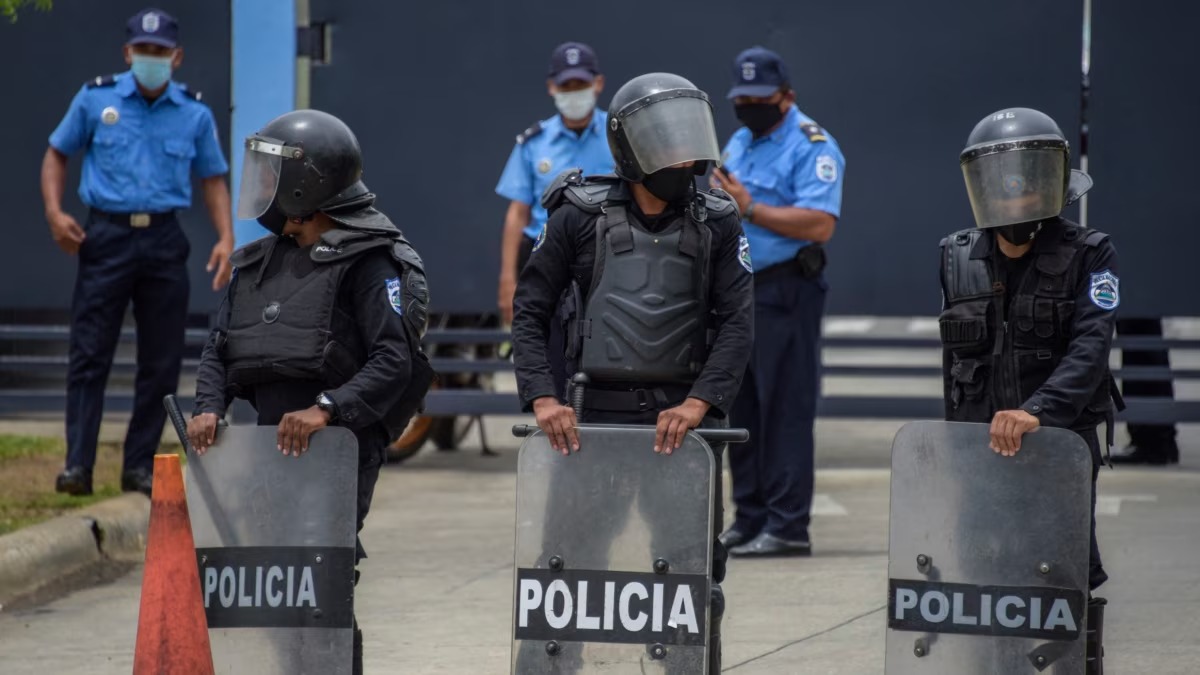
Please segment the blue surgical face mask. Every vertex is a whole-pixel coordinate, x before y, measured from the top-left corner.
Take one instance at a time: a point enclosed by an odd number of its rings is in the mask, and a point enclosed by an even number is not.
[[[167,84],[171,77],[173,56],[160,57],[138,54],[133,54],[131,70],[138,83],[143,87],[150,90],[156,90]]]

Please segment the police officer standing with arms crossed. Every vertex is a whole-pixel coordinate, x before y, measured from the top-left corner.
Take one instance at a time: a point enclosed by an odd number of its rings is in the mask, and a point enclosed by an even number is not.
[[[833,137],[797,109],[786,66],[778,54],[759,46],[741,52],[734,61],[734,85],[728,95],[742,124],[724,150],[724,170],[712,173],[712,185],[725,189],[738,203],[754,264],[756,340],[745,380],[731,414],[731,424],[749,429],[750,441],[730,453],[736,516],[733,524],[721,537],[733,556],[806,556],[812,554],[808,529],[814,482],[814,427],[820,382],[820,333],[827,286],[822,273],[826,261],[822,245],[831,238],[840,212],[844,159]]]
[[[234,397],[245,398],[257,409],[259,425],[278,425],[278,450],[297,457],[306,451],[311,434],[332,423],[354,431],[359,449],[357,520],[361,531],[388,442],[399,436],[421,403],[434,374],[419,345],[426,326],[429,296],[421,259],[390,219],[372,207],[375,197],[361,181],[362,159],[358,141],[347,126],[331,114],[303,109],[276,118],[247,140],[238,216],[257,220],[273,234],[238,250],[233,257],[236,273],[203,354],[198,374],[195,412],[187,427],[190,444],[202,453],[214,442],[218,422]],[[361,673],[362,634],[354,624],[354,673]],[[356,561],[367,556],[359,542]]]
[[[990,423],[991,449],[1008,458],[1020,452],[1022,435],[1044,425],[1076,431],[1093,451],[1091,543],[1089,587],[1093,591],[1108,578],[1101,563],[1095,532],[1095,480],[1103,460],[1097,426],[1107,421],[1107,446],[1112,444],[1113,407],[1122,405],[1108,365],[1116,308],[1121,304],[1116,254],[1107,234],[1081,227],[1059,214],[1092,186],[1087,174],[1070,170],[1069,146],[1055,121],[1039,111],[1013,107],[985,117],[971,132],[960,160],[977,228],[956,233],[942,241],[941,280],[945,305],[939,320],[944,351],[943,372],[947,421]],[[1093,597],[1088,604],[1087,673],[1093,675],[1102,673],[1101,630],[1106,599]]]
[[[67,253],[80,256],[71,313],[66,422],[67,466],[56,482],[57,491],[77,495],[90,494],[106,383],[127,306],[132,302],[137,328],[137,371],[133,412],[125,442],[122,490],[150,493],[152,464],[166,417],[161,401],[178,387],[189,292],[187,261],[190,246],[175,213],[191,205],[191,175],[200,177],[206,205],[219,238],[209,257],[207,270],[214,271],[213,291],[228,284],[233,240],[228,189],[223,178],[229,169],[220,148],[213,116],[197,94],[170,79],[183,60],[175,18],[150,8],[128,19],[124,55],[131,70],[89,82],[76,94],[65,117],[51,135],[40,175],[46,215],[54,241]],[[85,150],[79,195],[90,210],[84,227],[61,208],[69,155]]]
[[[519,394],[526,412],[531,410],[555,449],[565,454],[578,449],[577,422],[656,425],[655,453],[679,448],[687,431],[702,425],[720,426],[739,388],[753,338],[752,275],[736,206],[726,195],[697,192],[693,180],[719,161],[710,103],[706,95],[685,78],[665,73],[651,73],[632,79],[617,92],[610,104],[608,138],[618,175],[583,181],[578,173],[561,175],[542,200],[552,214],[541,239],[522,274],[516,291],[513,333]],[[550,366],[549,327],[565,291],[578,312],[566,331],[569,364],[591,379],[582,393],[582,420],[558,398]],[[718,585],[724,575],[725,554],[719,543],[714,546],[712,634],[714,672],[719,672],[719,626],[724,601]],[[720,488],[713,504],[720,511]],[[721,447],[713,447],[719,466]],[[644,345],[659,346],[649,353]]]
[[[496,194],[511,200],[506,214],[502,238],[498,304],[503,325],[511,325],[516,282],[546,224],[547,214],[539,199],[556,176],[568,169],[577,168],[587,175],[612,173],[613,161],[606,139],[607,112],[595,106],[605,83],[596,54],[590,46],[579,42],[566,42],[556,47],[552,53],[546,86],[559,114],[535,123],[519,134],[496,188]],[[550,340],[555,347],[551,362],[559,395],[563,395],[566,373],[561,357],[563,341],[561,327],[557,321],[552,325]]]

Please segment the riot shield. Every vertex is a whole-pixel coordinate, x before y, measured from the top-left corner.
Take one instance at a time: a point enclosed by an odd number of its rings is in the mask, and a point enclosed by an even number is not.
[[[353,603],[356,529],[357,441],[348,429],[332,427],[315,432],[307,452],[299,457],[284,456],[276,447],[276,426],[234,426],[220,429],[215,444],[202,457],[189,452],[185,478],[189,510],[216,673],[313,674],[351,673]]]
[[[1024,436],[1018,454],[1006,458],[989,449],[988,425],[938,422],[913,422],[902,427],[895,437],[892,454],[886,671],[889,675],[946,675],[1044,673],[1083,675],[1085,659],[1085,614],[1088,585],[1089,538],[1092,454],[1078,434],[1063,429],[1041,428]]]
[[[654,427],[579,425],[580,451],[565,457],[551,448],[548,438],[539,431],[526,439],[518,453],[512,672],[524,675],[579,673],[707,673],[715,466],[712,450],[696,433],[690,431],[681,447],[670,455],[653,453]]]

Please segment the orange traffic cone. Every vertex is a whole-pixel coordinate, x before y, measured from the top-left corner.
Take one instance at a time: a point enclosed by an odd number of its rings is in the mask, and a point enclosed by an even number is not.
[[[210,642],[203,604],[197,562],[185,495],[179,457],[173,454],[157,454],[154,459],[154,467],[150,517],[135,652],[133,675],[201,675],[214,673]]]

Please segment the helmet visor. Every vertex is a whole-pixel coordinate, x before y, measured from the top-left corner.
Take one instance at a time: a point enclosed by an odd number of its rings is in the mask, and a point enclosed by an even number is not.
[[[685,162],[700,161],[719,162],[720,156],[711,107],[706,99],[695,96],[696,92],[680,90],[674,96],[650,102],[621,117],[628,143],[641,170],[647,174]]]
[[[1037,221],[1059,215],[1065,203],[1067,153],[1063,147],[1023,146],[1015,143],[1012,148],[995,152],[979,152],[965,158],[961,165],[971,206],[978,228],[988,228]]]
[[[238,197],[237,218],[242,219],[256,219],[265,213],[275,198],[278,186],[283,155],[292,151],[280,142],[259,137],[247,138]]]

